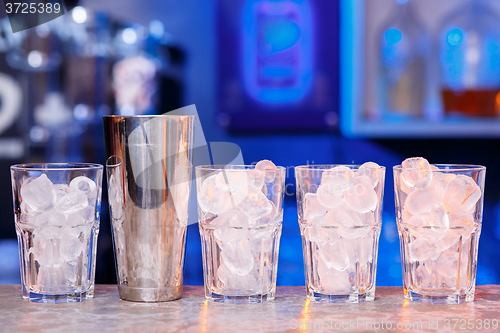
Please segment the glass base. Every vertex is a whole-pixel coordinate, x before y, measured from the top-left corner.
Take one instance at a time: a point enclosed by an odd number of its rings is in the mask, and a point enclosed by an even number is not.
[[[472,288],[468,293],[464,294],[438,295],[440,294],[434,295],[424,294],[415,292],[408,290],[404,290],[404,295],[406,299],[413,302],[417,302],[433,304],[459,304],[467,302],[473,302],[475,293],[475,288]]]
[[[229,303],[233,304],[250,303],[262,303],[268,301],[275,300],[275,294],[273,293],[262,294],[250,295],[237,295],[233,296],[217,294],[216,293],[212,293],[206,296],[207,299],[218,303]]]
[[[79,292],[64,294],[42,294],[34,292],[28,292],[27,298],[30,302],[37,303],[48,303],[52,304],[65,303],[81,302],[87,299],[92,299],[94,295],[94,289],[83,292]]]
[[[374,301],[375,297],[375,289],[371,290],[361,294],[357,293],[354,293],[346,295],[335,295],[325,294],[312,291],[314,290],[309,290],[307,298],[311,301],[333,303],[359,303],[371,301]]]

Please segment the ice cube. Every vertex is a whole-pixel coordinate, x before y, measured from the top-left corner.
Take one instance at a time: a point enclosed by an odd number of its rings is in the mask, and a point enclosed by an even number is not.
[[[34,224],[36,220],[36,216],[40,214],[40,213],[34,210],[24,201],[22,201],[20,205],[21,211],[21,213],[20,220],[25,223],[30,223]]]
[[[330,169],[324,172],[323,172],[322,176],[321,185],[328,185],[328,192],[341,192],[348,189],[353,185],[354,181],[354,176],[353,171],[349,168],[345,166],[337,166]]]
[[[70,283],[70,284],[74,285],[77,283],[77,279],[79,274],[78,270],[79,266],[77,263],[70,262],[72,263],[67,262],[64,266],[64,273],[66,277],[66,278]],[[80,274],[83,276],[87,275],[84,273],[86,272],[81,272],[84,274]]]
[[[204,180],[198,194],[198,202],[201,209],[205,212],[216,214],[220,214],[228,210],[231,206],[231,198],[229,192],[223,191],[218,188],[215,183],[216,175],[212,175]]]
[[[245,200],[250,190],[254,191],[258,191],[256,188],[252,187],[243,187],[239,189],[230,193],[231,199],[231,203],[236,206],[242,202],[244,200]]]
[[[363,223],[359,215],[345,204],[341,204],[337,208],[329,210],[325,215],[325,221],[327,225],[343,227],[363,226]]]
[[[414,236],[419,237],[424,237],[431,238],[440,237],[442,231],[432,226],[432,218],[430,213],[420,213],[412,216],[408,221],[409,228]]]
[[[435,197],[435,193],[429,188],[426,187],[422,189],[417,189],[411,192],[407,197],[405,201],[405,207],[410,214],[415,214],[427,212],[430,212],[433,206],[438,202],[438,198]]]
[[[440,255],[442,252],[442,248],[441,250],[440,245],[439,238],[433,237],[428,237],[427,239],[431,250],[430,254],[430,258],[429,260],[435,261]],[[443,235],[443,233],[440,233],[440,235]]]
[[[461,285],[464,286],[467,282],[467,278],[471,275],[469,275],[471,267],[471,261],[470,263],[471,253],[470,254],[471,246],[471,242],[469,241],[464,241],[460,249],[460,276],[466,279],[461,279]]]
[[[237,275],[232,273],[223,263],[216,272],[224,279],[223,283],[220,287],[223,295],[238,295],[242,293],[257,294],[262,293],[257,289],[263,290],[261,288],[262,284],[258,284],[258,276],[255,270],[253,270],[248,274],[244,276]]]
[[[268,197],[266,196],[270,193],[269,192],[266,184],[264,184],[261,189],[261,190],[266,197]]]
[[[217,276],[220,281],[225,285],[227,286],[229,283],[231,273],[224,263],[221,263],[218,268],[217,271]]]
[[[432,179],[426,187],[432,188],[435,194],[435,197],[440,201],[441,201],[446,187],[450,180],[454,178],[456,176],[453,174],[448,174],[440,172],[433,172],[433,177]]]
[[[437,202],[441,202],[443,196],[444,190],[447,184],[447,182],[444,175],[443,174],[438,172],[434,172],[432,180],[425,186],[426,191],[427,190],[432,191],[433,195]]]
[[[229,169],[227,170],[223,170],[216,175],[215,182],[216,185],[220,190],[233,192],[248,186],[247,176],[247,172],[244,170],[237,170]]]
[[[258,242],[255,244],[260,244],[260,240],[264,239],[265,240],[272,240],[275,231],[277,226],[273,226],[263,225],[264,226],[259,226],[251,228],[250,231],[250,238],[251,240],[255,240]]]
[[[328,239],[323,227],[321,226],[313,225],[309,225],[311,226],[304,227],[305,234],[305,238],[311,242],[315,243],[319,246],[320,246],[325,243]]]
[[[365,225],[362,216],[364,215],[358,213],[353,210],[348,206],[346,204],[342,204],[336,208],[328,211],[325,215],[325,224],[332,226],[337,226],[336,233],[338,235],[348,239],[353,239],[363,237],[368,233],[371,228]]]
[[[423,188],[431,181],[432,177],[432,170],[431,166],[425,158],[419,157],[415,157],[413,158],[408,158],[402,162],[402,166],[401,179],[408,188]]]
[[[368,211],[370,212],[360,214],[360,215],[362,222],[363,225],[372,226],[376,224],[377,223],[377,219],[375,217],[375,212],[374,212]]]
[[[250,232],[250,247],[255,258],[261,258],[261,262],[266,260],[267,257],[273,252],[274,238],[274,233],[276,232],[276,228],[272,226],[267,226],[265,227],[252,228]]]
[[[72,225],[70,226],[65,229],[67,231],[67,235],[74,238],[81,238],[83,242],[84,241],[89,240],[91,232],[92,232],[93,224],[89,223],[82,223],[84,224]]]
[[[412,214],[408,212],[408,211],[404,206],[401,213],[402,223],[408,223],[412,216]]]
[[[350,280],[349,275],[347,271],[340,271],[330,270],[329,273],[320,278],[320,283],[322,288],[322,292],[326,294],[335,295],[346,295],[350,294],[353,290],[352,289],[352,284]]]
[[[42,212],[51,209],[55,203],[56,199],[56,191],[55,191],[52,183],[44,173],[42,175],[28,183],[24,184],[21,189],[21,194],[22,200],[26,202],[32,209],[38,212]]]
[[[93,222],[99,219],[99,209],[98,209],[95,207],[91,206],[87,206],[87,207],[77,213],[78,214],[86,221],[89,222]]]
[[[414,227],[430,226],[431,224],[431,217],[429,212],[424,212],[426,213],[419,213],[411,216],[409,220],[408,220],[404,222],[411,226]]]
[[[86,196],[88,200],[88,205],[95,205],[98,193],[98,189],[95,182],[91,179],[84,176],[80,176],[73,179],[69,184],[70,192],[79,192],[77,191],[83,192]]]
[[[255,169],[251,171],[247,171],[247,179],[249,187],[253,188],[254,189],[261,189],[263,185],[264,186],[266,174],[263,170],[261,170]]]
[[[475,219],[473,214],[472,213],[460,214],[457,215],[448,213],[449,220],[450,226],[456,227],[461,226],[473,226],[475,223]]]
[[[41,265],[38,270],[38,273],[36,277],[36,285],[33,286],[34,291],[41,293],[43,292],[48,293],[54,293],[54,294],[68,291],[66,286],[66,279],[64,267],[62,265],[54,266],[49,266]]]
[[[316,250],[317,251],[313,252],[315,268],[314,266],[313,270],[314,268],[320,278],[320,279],[325,276],[329,274],[330,269],[327,266],[325,262],[322,258],[320,258],[319,252]],[[320,246],[318,244],[318,250]]]
[[[316,197],[318,201],[323,207],[330,208],[334,208],[338,206],[342,202],[343,196],[343,191],[336,191],[336,186],[331,186],[328,184],[324,185],[320,185],[317,190]]]
[[[54,209],[51,209],[39,215],[36,220],[36,225],[38,226],[47,225],[60,226],[64,226],[67,224],[65,215],[62,214]]]
[[[197,191],[197,200],[199,208],[203,217],[203,219],[205,215],[214,215],[210,213],[209,213],[211,209],[211,203],[209,199],[200,191]]]
[[[353,186],[344,192],[345,201],[347,205],[357,212],[364,213],[375,210],[378,204],[378,198],[376,193],[373,189],[370,179],[366,176],[361,176],[355,178]]]
[[[237,242],[249,236],[248,224],[248,220],[246,215],[241,211],[237,209],[229,209],[229,210],[221,214],[216,218],[211,223],[216,226],[214,233],[215,238],[221,242],[224,246],[231,242]]]
[[[268,160],[261,160],[255,165],[255,169],[264,171],[265,175],[265,181],[266,183],[270,183],[274,181],[275,177],[276,177],[277,169],[276,165],[272,162]]]
[[[374,242],[374,238],[372,235],[368,235],[368,236],[358,239],[354,241],[357,256],[359,264],[362,266],[366,266],[373,261]]]
[[[430,275],[426,268],[423,264],[421,264],[416,268],[415,273],[416,284],[421,287],[428,287],[430,284]]]
[[[459,273],[458,268],[459,258],[459,254],[455,252],[447,251],[441,254],[436,263],[436,267],[438,271],[442,276],[450,278],[453,277],[457,277]]]
[[[403,177],[402,173],[394,180],[396,181],[398,186],[397,188],[403,192],[403,193],[408,194],[412,192],[414,188],[412,187],[413,188],[408,187],[403,179]]]
[[[250,189],[247,194],[245,198],[240,202],[236,204],[238,208],[246,214],[250,220],[258,219],[267,215],[272,211],[272,207],[271,203],[263,193],[259,190]]]
[[[306,193],[303,200],[303,210],[304,214],[303,218],[306,220],[309,220],[317,216],[321,216],[325,214],[327,210],[324,206],[319,203],[317,196],[317,194],[310,193]]]
[[[317,226],[323,226],[327,225],[326,221],[325,220],[325,215],[321,216],[317,216],[310,220],[306,221],[306,223]]]
[[[282,222],[282,212],[280,213],[272,201],[269,201],[272,207],[271,211],[267,215],[257,219],[251,220],[249,221],[249,225],[251,228],[263,226],[276,224]]]
[[[435,249],[428,243],[428,238],[424,237],[418,237],[409,244],[409,258],[411,262],[424,261],[431,257],[434,253]]]
[[[476,204],[482,195],[480,187],[476,184],[472,178],[464,175],[458,175],[449,181],[444,191],[443,198],[443,206],[449,213],[457,215],[473,212]]]
[[[365,236],[370,229],[365,225],[361,214],[359,214],[343,203],[335,209],[329,210],[325,216],[325,224],[332,226],[337,226],[335,233],[345,238],[350,239],[360,238]]]
[[[233,274],[237,274],[241,276],[247,275],[252,269],[254,265],[254,259],[251,252],[250,243],[248,239],[243,239],[243,240],[225,245],[221,252],[222,259],[227,267]]]
[[[66,184],[54,184],[54,189],[56,193],[56,202],[60,200],[63,197],[67,195],[70,191],[69,186]]]
[[[436,246],[441,252],[449,249],[454,246],[454,250],[457,250],[458,243],[460,239],[459,238],[458,234],[453,230],[447,230],[446,232],[442,233],[436,241]]]
[[[66,217],[66,221],[68,226],[76,226],[85,224],[87,220],[83,218],[79,211],[76,213],[70,214]]]
[[[379,182],[381,175],[381,169],[379,165],[373,162],[367,162],[363,164],[362,164],[355,173],[356,177],[365,176],[369,178],[373,188],[375,188]]]
[[[75,191],[69,193],[56,202],[55,207],[54,205],[55,210],[63,214],[71,214],[80,211],[88,206],[88,201],[87,197],[83,192],[79,191]]]
[[[85,245],[78,237],[65,237],[61,239],[60,254],[63,260],[67,262],[73,262],[77,261],[80,255],[84,252],[86,243]]]
[[[31,251],[35,256],[35,258],[40,265],[47,267],[60,267],[65,263],[60,253],[60,246],[61,240],[59,236],[60,235],[60,228],[51,225],[47,225],[36,229],[35,234],[33,242],[33,248],[35,248]]]
[[[448,230],[449,226],[449,218],[447,213],[443,206],[439,203],[437,203],[431,210],[430,215],[431,219],[430,220],[430,224],[441,232],[445,232]]]
[[[338,271],[342,271],[346,270],[349,266],[349,258],[345,250],[345,247],[342,239],[338,239],[337,241],[333,242],[328,242],[320,246],[318,250],[319,257],[321,258],[329,269],[334,269]]]
[[[351,268],[357,261],[360,267],[366,267],[373,259],[373,253],[374,239],[371,233],[365,237],[354,239],[343,239],[344,246],[348,255]]]

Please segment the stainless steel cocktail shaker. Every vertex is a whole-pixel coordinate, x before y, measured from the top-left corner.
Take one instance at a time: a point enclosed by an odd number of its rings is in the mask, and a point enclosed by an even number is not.
[[[190,193],[191,188],[193,140],[195,116],[165,116],[103,116],[107,161],[107,174],[109,203],[120,297],[125,300],[145,302],[153,302],[174,300],[180,298],[183,284],[183,268]]]

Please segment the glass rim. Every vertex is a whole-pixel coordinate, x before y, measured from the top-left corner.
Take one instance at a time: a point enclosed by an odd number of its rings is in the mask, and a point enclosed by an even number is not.
[[[103,170],[103,165],[95,163],[69,163],[37,163],[15,164],[10,167],[11,170],[20,171],[58,171],[81,170]]]
[[[440,169],[438,170],[430,169],[430,171],[443,172],[454,172],[475,171],[481,171],[486,170],[486,167],[481,165],[467,164],[430,164],[431,166],[435,166]],[[403,170],[403,169],[402,165],[397,165],[393,166],[393,171],[399,171]],[[405,170],[420,170],[422,169],[416,168],[405,168]],[[439,168],[440,167],[444,167],[443,168]]]
[[[316,170],[323,171],[327,171],[335,167],[339,166],[352,167],[356,167],[354,168],[349,168],[353,170],[359,169],[359,167],[363,164],[312,164],[310,165],[300,165],[295,167],[296,170],[301,171],[301,170],[312,171]],[[372,169],[380,170],[384,170],[387,168],[384,166],[380,166],[379,164],[379,168],[374,168]]]
[[[255,165],[243,165],[219,164],[215,164],[213,165],[200,165],[195,167],[195,170],[202,170],[215,171],[219,170],[234,171],[251,170],[255,170]],[[276,166],[276,170],[274,169],[260,169],[258,170],[267,171],[282,171],[286,170],[286,168],[281,166]],[[235,168],[225,168],[227,167],[237,167]]]
[[[193,119],[197,116],[193,115],[105,115],[101,117],[104,118],[152,118],[150,119],[159,118],[175,118],[179,117],[186,118],[193,118]]]

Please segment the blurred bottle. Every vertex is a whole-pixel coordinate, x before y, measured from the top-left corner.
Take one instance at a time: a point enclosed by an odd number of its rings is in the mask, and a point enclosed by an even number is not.
[[[62,41],[57,32],[60,22],[60,18],[38,26],[34,28],[12,34],[11,41],[12,47],[6,57],[7,63],[11,68],[20,71],[23,92],[25,96],[23,100],[26,115],[24,120],[26,128],[25,133],[27,140],[27,160],[32,161],[41,161],[56,162],[70,160],[79,161],[79,151],[71,146],[78,138],[72,135],[71,126],[71,113],[68,107],[62,91],[63,83],[61,79],[63,71],[62,62]]]
[[[78,140],[75,144],[79,147],[81,158],[85,161],[103,161],[105,156],[102,144],[103,140],[102,115],[108,115],[112,112],[113,100],[110,75],[115,53],[115,48],[112,42],[112,22],[106,13],[91,10],[77,5],[68,15],[64,15],[58,33],[63,42],[63,63],[64,71],[63,80],[64,84],[63,91],[72,115],[73,127],[72,132],[77,134]]]
[[[122,115],[144,115],[161,114],[182,107],[182,89],[184,57],[184,52],[177,45],[175,38],[165,30],[163,24],[157,20],[150,21],[149,28],[138,24],[120,27],[114,37],[117,50],[117,62],[113,65],[112,76],[112,84],[115,101],[116,113]]]
[[[26,130],[23,109],[23,93],[19,76],[19,71],[11,68],[7,64],[7,54],[12,50],[14,35],[12,32],[8,18],[6,17],[0,19],[0,166],[3,162],[7,165],[20,160],[25,154],[25,145],[22,133]]]
[[[414,15],[412,0],[396,0],[393,9],[393,14],[383,28],[379,38],[379,46],[380,66],[378,88],[378,107],[383,117],[395,118],[393,116],[416,117],[422,116],[422,106],[425,98],[424,87],[429,45],[429,37]]]
[[[440,52],[439,57],[443,75],[442,90],[443,105],[446,115],[457,113],[472,116],[498,116],[500,112],[500,24],[498,20],[498,16],[488,3],[488,1],[476,0],[469,2],[454,12],[443,21],[443,27],[439,36]]]

